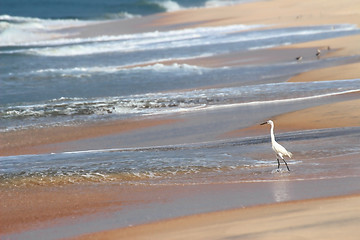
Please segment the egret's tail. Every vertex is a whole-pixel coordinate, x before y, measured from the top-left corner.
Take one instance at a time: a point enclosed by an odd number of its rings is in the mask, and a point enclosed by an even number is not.
[[[293,154],[291,152],[287,151],[287,155],[289,158],[293,158],[292,157]]]

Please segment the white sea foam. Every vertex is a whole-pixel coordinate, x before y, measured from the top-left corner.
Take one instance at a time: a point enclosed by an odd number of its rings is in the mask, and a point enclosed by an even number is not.
[[[23,17],[4,15],[0,15],[0,46],[19,46],[30,45],[42,42],[46,43],[55,39],[62,39],[71,35],[69,33],[61,32],[59,31],[67,28],[82,26],[94,23],[93,21],[82,21],[74,19],[63,20],[41,19],[39,18]]]
[[[206,27],[160,32],[157,31],[153,32],[113,36],[103,36],[94,38],[82,39],[66,39],[56,40],[47,45],[56,45],[43,48],[36,48],[17,50],[24,53],[31,54],[49,56],[70,56],[94,54],[98,54],[112,52],[127,52],[178,48],[185,47],[203,46],[215,44],[222,44],[263,40],[282,37],[292,37],[306,35],[314,35],[332,32],[342,32],[351,31],[357,29],[356,25],[348,24],[334,26],[323,26],[310,29],[298,28],[280,30],[247,32],[243,33],[243,31],[261,27],[264,25],[233,25],[217,27]],[[59,44],[68,44],[64,46],[56,46]]]
[[[69,56],[104,53],[118,51],[126,52],[159,49],[205,45],[216,43],[219,41],[224,42],[232,42],[238,40],[231,40],[231,36],[226,38],[227,34],[261,27],[264,25],[228,25],[230,26],[214,27],[206,27],[190,29],[176,30],[161,32],[157,31],[144,33],[119,35],[120,36],[102,36],[91,38],[57,39],[49,41],[37,42],[27,42],[21,45],[31,46],[32,45],[45,45],[50,46],[45,48],[35,48],[4,52],[1,53],[24,53],[49,56]],[[67,46],[56,46],[59,45],[66,45]]]
[[[257,101],[242,103],[227,104],[221,105],[214,105],[210,106],[205,110],[226,108],[230,108],[248,105],[255,105],[268,104],[281,103],[292,102],[308,100],[320,98],[333,96],[345,94],[360,92],[360,88],[358,89],[345,91],[337,92],[332,92],[330,93],[317,95],[304,97],[295,98],[283,99],[274,100],[266,101]]]
[[[213,7],[217,7],[233,5],[237,4],[252,1],[250,0],[207,0],[209,1],[205,2],[205,7],[211,8]]]
[[[343,80],[324,82],[298,83],[286,83],[266,84],[262,85],[212,89],[201,89],[181,92],[151,93],[126,96],[99,98],[60,98],[41,103],[16,106],[5,108],[0,108],[0,112],[4,118],[22,118],[34,116],[36,117],[61,116],[77,116],[92,115],[96,116],[110,114],[108,113],[126,116],[133,114],[148,115],[169,114],[221,109],[255,105],[261,105],[302,101],[356,92],[360,92],[360,79],[355,79],[351,80]],[[275,96],[271,99],[267,98],[263,99],[263,95],[270,96]]]
[[[167,12],[171,12],[176,11],[183,9],[177,2],[169,0],[156,0],[158,1],[154,1],[154,3],[159,5],[160,7],[164,8]]]
[[[107,19],[127,19],[140,18],[141,16],[142,15],[131,14],[127,12],[120,12],[116,13],[106,14],[104,18]]]
[[[272,44],[268,45],[265,45],[253,47],[252,47],[247,50],[255,50],[266,49],[276,47],[280,45],[278,44]],[[291,44],[291,42],[285,42],[287,43],[283,43],[282,46],[292,45]]]
[[[174,60],[176,59],[162,59],[158,61],[152,61],[120,66],[100,66],[86,67],[64,68],[50,68],[34,70],[28,73],[23,73],[23,75],[31,75],[54,74],[72,76],[76,77],[78,75],[83,76],[83,74],[91,75],[92,74],[112,73],[121,72],[143,71],[166,72],[170,72],[174,73],[175,70],[177,73],[190,74],[202,74],[203,72],[208,70],[208,68],[196,66],[195,65],[183,64],[174,63],[169,65],[161,63],[163,61]],[[187,58],[176,58],[179,59],[189,59]],[[205,56],[204,54],[200,56]]]

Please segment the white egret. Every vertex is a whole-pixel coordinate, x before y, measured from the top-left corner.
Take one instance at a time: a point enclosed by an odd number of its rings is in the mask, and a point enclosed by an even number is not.
[[[271,125],[271,131],[270,129],[271,138],[272,148],[276,154],[277,158],[278,166],[278,170],[280,167],[280,163],[279,159],[282,159],[286,166],[289,172],[290,170],[283,156],[287,156],[290,158],[292,157],[292,153],[286,150],[283,146],[276,142],[274,132],[274,124],[272,120],[267,120],[269,121],[259,124],[262,125],[267,124]]]

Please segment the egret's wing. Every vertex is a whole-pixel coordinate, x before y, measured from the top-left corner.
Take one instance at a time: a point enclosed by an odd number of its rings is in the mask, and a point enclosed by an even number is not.
[[[277,154],[281,153],[279,154],[285,155],[291,158],[292,157],[292,153],[288,151],[281,145],[276,142],[273,145],[273,149]]]

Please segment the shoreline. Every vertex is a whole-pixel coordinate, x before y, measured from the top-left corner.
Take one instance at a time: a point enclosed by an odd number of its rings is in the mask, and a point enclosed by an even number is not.
[[[2,133],[0,141],[2,144],[0,148],[0,156],[22,155],[27,154],[33,154],[50,153],[57,150],[56,144],[105,136],[140,130],[144,128],[149,128],[161,125],[172,124],[175,122],[180,121],[175,119],[145,119],[119,120],[86,124],[78,126],[72,126],[50,127],[31,129],[18,130]]]

